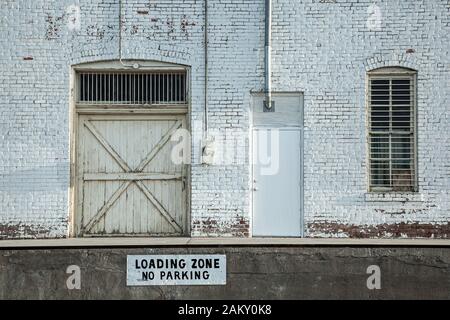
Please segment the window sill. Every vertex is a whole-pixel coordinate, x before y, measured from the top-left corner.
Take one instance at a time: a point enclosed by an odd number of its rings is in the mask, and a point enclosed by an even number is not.
[[[368,202],[424,202],[423,195],[424,194],[412,192],[372,192],[368,193],[365,193],[365,201]]]

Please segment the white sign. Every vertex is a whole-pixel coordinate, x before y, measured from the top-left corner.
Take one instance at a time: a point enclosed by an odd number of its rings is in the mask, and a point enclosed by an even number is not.
[[[171,285],[226,285],[226,255],[127,255],[127,286]]]

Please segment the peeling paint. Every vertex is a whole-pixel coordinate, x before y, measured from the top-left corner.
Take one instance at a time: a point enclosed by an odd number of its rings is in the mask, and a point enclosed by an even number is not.
[[[229,220],[225,221],[221,220],[217,220],[209,217],[203,220],[196,220],[192,222],[193,232],[200,234],[203,236],[221,236],[244,237],[249,237],[250,232],[250,222],[244,217],[236,215],[233,220]]]
[[[35,225],[20,223],[0,223],[0,240],[11,239],[23,239],[28,238],[26,239],[47,238],[55,238],[55,235],[53,234],[53,230],[54,229],[39,225]],[[63,238],[66,236],[56,236],[56,238]]]
[[[407,223],[387,224],[371,225],[357,225],[328,222],[319,222],[317,223],[310,223],[307,227],[308,236],[313,237],[335,236],[339,237],[358,238],[400,238],[404,237],[413,238],[437,238],[446,239],[450,238],[450,223],[442,224]]]
[[[104,32],[103,28],[93,25],[89,25],[86,31],[88,36],[95,37],[99,39],[103,39],[105,35],[105,30]]]
[[[60,38],[60,33],[62,25],[65,15],[55,17],[47,13],[45,21],[47,22],[46,39],[49,40],[56,39]]]

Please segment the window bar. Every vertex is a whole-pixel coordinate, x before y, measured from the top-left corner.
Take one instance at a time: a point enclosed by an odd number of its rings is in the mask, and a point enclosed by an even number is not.
[[[163,76],[163,86],[164,84],[163,91],[164,96],[163,103],[163,104],[167,103],[168,99],[167,95],[168,91],[167,88],[168,86],[167,77],[168,79],[167,74],[164,73]]]
[[[135,104],[135,84],[136,86],[135,79],[135,74],[130,74],[129,77],[130,81],[129,88],[128,92],[130,93],[130,104]]]
[[[86,92],[86,101],[89,101],[90,99],[90,95],[89,97],[90,92],[89,89],[90,83],[89,74],[85,74],[86,84],[85,88]]]
[[[393,155],[392,151],[393,145],[392,141],[393,133],[393,98],[392,100],[393,92],[393,84],[392,79],[389,79],[389,184],[390,188],[393,188],[393,175],[392,171],[393,163]]]
[[[160,104],[161,98],[161,90],[160,92],[161,86],[161,75],[159,72],[158,77],[158,81],[156,85],[157,87],[158,95],[157,104]]]
[[[95,93],[94,90],[94,76],[91,72],[90,76],[91,80],[90,78],[91,87],[90,89],[91,93],[90,100],[89,102],[93,102],[94,100]]]
[[[128,87],[129,80],[128,79],[128,74],[127,76],[126,74],[122,76],[125,78],[124,83],[124,87],[122,101],[123,104],[127,104],[129,98]]]
[[[173,74],[168,74],[169,80],[169,103],[172,104],[174,103],[173,98]]]
[[[124,77],[119,74],[117,76],[119,85],[118,90],[118,104],[123,104],[124,96],[124,85],[125,81]]]
[[[84,76],[83,74],[79,74],[78,77],[80,85],[79,94],[77,95],[78,99],[78,101],[83,101],[85,100],[84,95],[84,89],[85,83]]]
[[[129,74],[128,77],[129,83],[127,89],[127,91],[129,95],[128,101],[127,99],[128,104],[134,104],[134,95],[135,97],[134,90],[134,74]]]
[[[89,74],[85,73],[87,74],[84,74],[85,78],[85,87],[86,97],[85,101],[89,102],[90,100],[90,83]]]
[[[175,103],[177,103],[176,94],[176,80],[175,82],[176,78],[176,74],[172,74],[172,85],[171,89],[172,97],[172,101]]]
[[[118,94],[119,90],[118,88],[119,84],[118,76],[119,75],[115,74],[113,76],[113,94],[115,98],[115,101],[113,101],[117,104],[119,100],[119,98]]]
[[[179,99],[178,101],[178,90],[177,92],[178,88],[178,82],[177,84],[178,79],[178,75],[176,74],[174,74],[174,86],[173,90],[174,94],[174,102],[178,103]]]
[[[179,100],[177,101],[182,101],[183,99],[183,93],[182,89],[183,83],[181,82],[182,78],[179,74],[178,76],[178,94]]]
[[[166,81],[166,97],[165,101],[166,103],[170,103],[170,98],[169,93],[170,87],[169,89],[170,83],[169,74],[167,74],[165,75]]]
[[[158,93],[156,89],[156,85],[158,78],[157,80],[158,75],[157,74],[153,74],[155,75],[152,75],[152,90],[153,90],[152,94],[153,104],[155,104],[157,103],[157,99]]]
[[[167,100],[166,94],[167,96],[167,78],[165,73],[162,73],[162,95],[161,104],[165,104]]]
[[[187,100],[187,93],[186,88],[185,88],[187,84],[186,81],[185,77],[180,77],[181,81],[182,93],[184,89],[184,93],[181,98],[183,102],[186,102]]]
[[[154,92],[153,87],[153,75],[149,75],[149,102],[151,106],[153,103],[154,98],[153,96]]]
[[[161,81],[160,79],[159,84],[161,92],[161,96],[159,98],[159,103],[161,104],[164,100],[164,74],[161,74]]]
[[[145,93],[146,91],[145,98],[146,104],[149,104],[149,96],[150,86],[149,88],[150,82],[149,82],[150,80],[148,74],[145,74],[145,80],[146,78],[145,87]]]
[[[156,97],[157,91],[156,93],[155,85],[157,80],[156,79],[156,75],[152,75],[152,104],[156,104]]]
[[[96,104],[98,103],[99,99],[99,92],[98,88],[99,76],[98,74],[94,74],[93,76],[95,80],[94,83],[95,99]]]
[[[177,82],[176,80],[177,86],[177,91],[176,89],[177,95],[177,100],[179,103],[182,99],[181,94],[181,78],[179,74],[177,74]]]
[[[137,100],[138,104],[143,104],[143,98],[141,96],[141,91],[142,87],[141,89],[142,83],[141,78],[141,74],[137,74],[137,81],[138,85],[137,90]]]
[[[126,74],[125,75],[125,92],[124,90],[125,96],[123,100],[125,104],[129,104],[131,101],[132,103],[131,98],[130,86],[131,80],[130,75]]]
[[[104,92],[103,88],[104,84],[104,75],[102,74],[100,75],[99,76],[99,102],[102,103],[100,102],[104,101]]]
[[[112,74],[108,73],[108,101],[112,101],[111,96],[111,75]]]
[[[99,98],[100,102],[104,101],[104,87],[103,89],[104,83],[104,75],[102,74],[100,75],[99,76]]]
[[[137,100],[136,93],[136,89],[137,83],[136,76],[137,76],[135,72],[133,75],[133,80],[132,85],[133,87],[131,91],[132,91],[133,97],[133,104],[136,104],[136,98]]]

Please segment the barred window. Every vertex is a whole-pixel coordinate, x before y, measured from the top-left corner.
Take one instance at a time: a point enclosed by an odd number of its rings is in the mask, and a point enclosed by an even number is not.
[[[183,72],[135,72],[131,73],[125,72],[83,72],[78,73],[79,85],[78,104],[129,104],[133,105],[140,104],[156,105],[167,104],[186,104],[187,91],[186,90],[186,74]]]
[[[416,127],[416,74],[412,70],[400,68],[382,68],[369,73],[368,86],[369,158],[369,185],[370,191],[416,191],[416,180],[417,176],[416,167],[416,139],[415,135]]]

